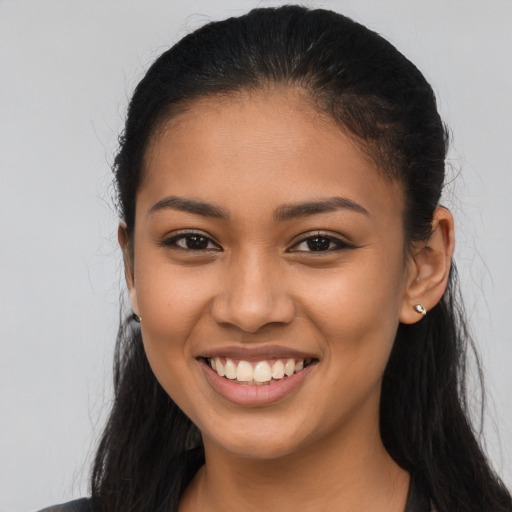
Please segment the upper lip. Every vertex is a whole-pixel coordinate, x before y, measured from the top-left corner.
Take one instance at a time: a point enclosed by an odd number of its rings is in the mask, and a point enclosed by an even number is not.
[[[259,347],[229,346],[216,348],[212,348],[200,353],[199,357],[205,358],[222,357],[239,360],[251,361],[255,361],[281,359],[293,359],[297,360],[318,359],[310,353],[277,345],[266,345]]]

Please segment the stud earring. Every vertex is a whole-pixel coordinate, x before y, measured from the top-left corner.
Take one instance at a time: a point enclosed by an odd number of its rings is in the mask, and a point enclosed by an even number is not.
[[[418,304],[414,306],[414,310],[415,309],[417,313],[422,314],[420,315],[425,316],[427,312],[425,308],[420,304]]]
[[[132,316],[133,320],[138,323],[140,324],[141,322],[141,317],[135,313],[133,313]]]

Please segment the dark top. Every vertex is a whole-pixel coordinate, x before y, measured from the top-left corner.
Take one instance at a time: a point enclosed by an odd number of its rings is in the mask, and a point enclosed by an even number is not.
[[[426,488],[418,478],[412,475],[406,504],[404,512],[434,512],[432,507],[430,501]],[[197,450],[193,450],[181,459],[180,463],[176,465],[176,478],[183,483],[179,492],[180,494],[191,480],[195,473],[204,462],[203,454],[199,454]],[[109,512],[103,510],[89,498],[83,498],[63,504],[50,507],[38,512]],[[173,512],[177,512],[177,509],[169,509]],[[190,470],[194,467],[194,471]]]

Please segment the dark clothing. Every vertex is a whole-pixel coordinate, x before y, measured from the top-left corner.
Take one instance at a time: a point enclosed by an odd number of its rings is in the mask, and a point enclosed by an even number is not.
[[[67,503],[53,506],[45,509],[39,512],[98,512],[98,508],[93,506],[92,500],[87,498],[83,498],[81,499],[75,500]]]
[[[404,512],[433,512],[425,486],[421,483],[419,479],[412,476],[405,509]],[[193,450],[188,457],[183,457],[182,462],[176,465],[176,472],[177,480],[183,481],[183,486],[179,491],[179,495],[192,479],[195,473],[204,462],[202,454],[199,455],[197,451]],[[87,498],[83,498],[64,504],[58,505],[41,510],[40,512],[108,512],[102,510],[94,504],[92,500]],[[170,512],[176,512],[176,509],[169,508]],[[191,471],[192,467],[195,470]]]

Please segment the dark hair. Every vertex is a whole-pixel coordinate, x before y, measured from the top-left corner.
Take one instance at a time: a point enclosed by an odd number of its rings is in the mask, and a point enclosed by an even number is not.
[[[211,23],[190,34],[156,60],[134,92],[114,168],[121,217],[126,224],[128,237],[132,236],[135,219],[135,196],[143,176],[143,158],[152,133],[191,101],[203,96],[290,85],[304,91],[320,111],[329,114],[377,163],[383,174],[402,183],[406,198],[405,227],[408,241],[429,238],[434,209],[438,206],[444,180],[448,135],[437,111],[434,93],[418,69],[382,37],[348,18],[330,11],[289,6],[251,10],[247,15]],[[465,391],[465,366],[467,347],[472,347],[456,288],[456,271],[452,266],[449,285],[440,303],[421,321],[411,326],[400,324],[383,380],[380,413],[381,435],[386,448],[395,461],[423,484],[438,512],[512,511],[512,499],[499,478],[494,474],[479,445],[469,419]],[[111,413],[100,443],[92,474],[92,494],[107,512],[161,511],[176,505],[180,494],[203,457],[200,433],[156,381],[145,355],[139,328],[128,319],[122,321],[117,341],[114,373],[115,397]],[[196,447],[196,462],[178,479],[171,476],[185,451]]]

